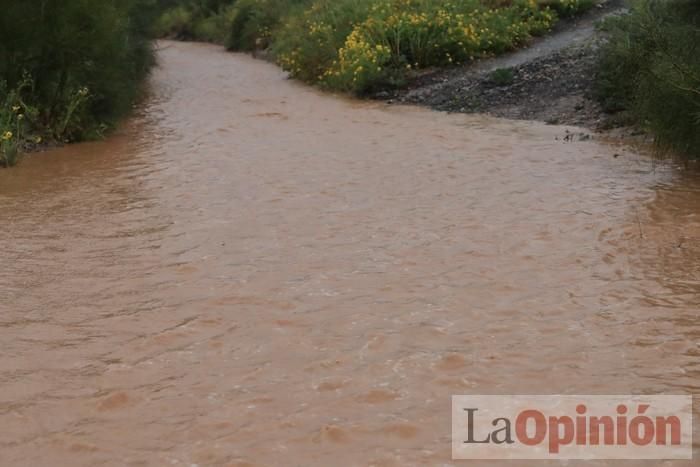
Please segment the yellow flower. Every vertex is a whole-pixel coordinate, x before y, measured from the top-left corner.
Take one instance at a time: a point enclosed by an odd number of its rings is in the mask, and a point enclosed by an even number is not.
[[[24,115],[22,114],[20,114],[17,116],[18,120],[22,120],[24,117]]]
[[[12,110],[14,112],[16,112],[20,110],[20,106],[16,106],[18,105],[14,106],[13,105]]]
[[[9,140],[13,137],[13,133],[11,131],[7,131],[3,134],[2,139],[5,141]]]

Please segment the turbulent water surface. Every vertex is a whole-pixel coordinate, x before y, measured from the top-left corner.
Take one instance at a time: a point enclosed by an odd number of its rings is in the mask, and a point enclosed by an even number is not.
[[[455,394],[606,394],[700,392],[700,184],[696,175],[654,162],[632,149],[598,141],[564,142],[565,128],[352,101],[324,95],[285,79],[275,66],[204,45],[163,43],[150,98],[123,131],[103,142],[77,145],[27,157],[17,169],[0,171],[0,464],[10,466],[175,465],[304,466],[417,466],[462,465],[450,457],[450,395]]]

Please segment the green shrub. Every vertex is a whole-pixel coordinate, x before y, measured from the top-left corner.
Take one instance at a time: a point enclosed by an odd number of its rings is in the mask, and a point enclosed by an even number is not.
[[[166,38],[172,38],[182,40],[190,40],[194,38],[193,12],[184,5],[181,5],[164,12],[157,21],[155,25],[155,34],[160,37]]]
[[[233,2],[215,1],[200,1],[190,0],[167,9],[161,14],[154,26],[154,32],[157,37],[185,40],[193,40],[217,43],[223,44],[227,36],[233,16]]]
[[[258,36],[263,36],[266,32],[258,29],[259,25],[255,18],[262,16],[256,8],[258,6],[258,2],[254,0],[240,0],[235,8],[225,43],[226,48],[230,50],[254,50],[256,40]]]
[[[311,0],[239,0],[234,4],[225,44],[228,50],[251,51],[261,47],[266,48],[272,43],[273,34],[282,22],[292,16],[292,12],[301,12],[304,6],[309,4]]]
[[[224,44],[228,36],[231,22],[233,21],[235,11],[233,7],[222,7],[218,12],[210,16],[200,18],[194,23],[193,36],[197,40],[220,44]]]
[[[491,82],[497,86],[506,86],[512,84],[514,80],[514,74],[512,69],[508,68],[499,68],[490,73],[490,78]]]
[[[652,132],[660,149],[671,150],[686,157],[700,158],[700,2],[689,0],[638,0],[633,5],[630,14],[606,22],[605,27],[610,32],[610,38],[602,51],[597,79],[596,92],[605,110],[612,112],[626,111],[631,121],[647,128]]]
[[[336,1],[332,0],[317,0],[313,5],[298,14],[289,17],[283,26],[277,31],[273,45],[273,52],[281,66],[295,77],[308,82],[320,82],[331,64],[337,63],[339,51],[356,25],[366,19],[375,0]]]

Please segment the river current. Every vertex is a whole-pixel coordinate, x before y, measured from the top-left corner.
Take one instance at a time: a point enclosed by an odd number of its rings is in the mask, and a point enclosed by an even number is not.
[[[0,464],[10,466],[178,465],[277,466],[541,466],[543,462],[452,461],[450,448],[450,396],[456,394],[693,394],[700,390],[700,176],[654,160],[642,150],[601,139],[565,142],[566,128],[352,100],[328,95],[286,79],[275,66],[208,45],[162,42],[148,98],[122,130],[100,142],[73,145],[26,157],[17,168],[0,172]],[[584,466],[623,465],[605,461],[560,463]],[[658,462],[633,465],[691,466],[692,462]]]

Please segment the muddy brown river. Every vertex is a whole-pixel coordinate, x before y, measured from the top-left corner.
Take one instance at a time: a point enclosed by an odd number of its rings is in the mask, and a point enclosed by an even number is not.
[[[397,466],[601,465],[690,466],[693,462],[546,462],[452,461],[450,446],[450,396],[454,394],[687,394],[700,393],[700,176],[611,141],[563,142],[566,128],[354,101],[327,95],[288,80],[275,66],[203,44],[163,43],[148,100],[124,128],[103,142],[74,145],[26,157],[18,168],[0,172],[0,466]]]

